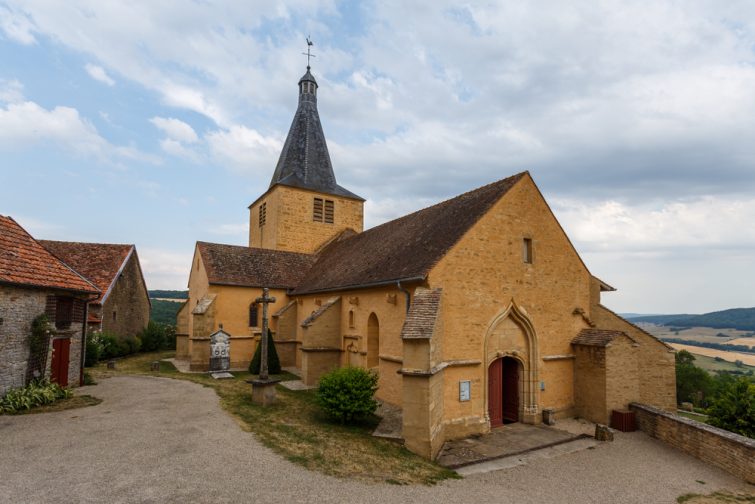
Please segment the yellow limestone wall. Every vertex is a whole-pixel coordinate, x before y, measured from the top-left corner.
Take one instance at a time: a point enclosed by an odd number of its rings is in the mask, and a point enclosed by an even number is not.
[[[307,190],[280,185],[276,185],[250,206],[250,226],[249,243],[251,247],[255,247],[296,252],[312,253],[325,242],[344,230],[349,228],[361,233],[363,229],[363,201],[319,193]],[[315,197],[334,200],[334,224],[313,221],[313,206]],[[259,208],[266,202],[266,224],[260,228],[259,223]]]
[[[637,354],[639,381],[639,402],[669,411],[676,411],[676,393],[675,352],[657,339],[616,315],[605,307],[596,304],[592,309],[591,316],[594,323],[601,328],[623,331],[639,343]]]
[[[190,360],[192,370],[206,370],[209,365],[209,335],[218,330],[221,323],[225,331],[231,335],[230,350],[231,368],[246,368],[250,362],[261,334],[261,327],[249,327],[248,313],[250,304],[258,297],[262,296],[262,288],[215,285],[209,285],[205,267],[199,253],[195,250],[189,282],[189,297],[187,304],[188,313],[186,327],[187,340],[186,355]],[[288,303],[289,299],[285,291],[281,289],[270,289],[270,295],[276,298],[276,302],[270,304],[268,313],[271,329],[276,332],[276,319],[271,315]],[[206,295],[216,295],[211,308],[205,315],[190,314],[200,299]],[[259,317],[260,326],[262,319],[262,311],[260,306]],[[177,345],[183,348],[184,344],[177,341]]]
[[[640,372],[638,364],[639,346],[624,336],[613,340],[607,348],[606,387],[606,421],[610,422],[611,410],[629,410],[629,403],[637,401],[640,396]]]
[[[599,423],[607,423],[606,380],[606,347],[575,345],[575,352],[576,356],[574,374],[576,399],[575,404],[575,412],[577,416]]]
[[[582,318],[573,314],[574,308],[590,309],[590,275],[528,174],[484,215],[431,271],[428,282],[431,288],[443,287],[443,361],[475,360],[481,363],[445,368],[444,373],[444,408],[443,421],[447,427],[445,435],[449,438],[487,429],[487,407],[486,388],[488,357],[484,354],[485,338],[493,321],[514,301],[524,310],[536,333],[538,353],[534,358],[538,380],[544,382],[545,391],[536,391],[539,410],[550,407],[563,412],[572,412],[574,403],[573,354],[570,342],[586,324]],[[458,396],[459,380],[471,380],[471,401],[460,402]],[[533,264],[523,262],[523,241],[525,237],[533,239]]]
[[[367,365],[367,331],[369,315],[373,313],[377,316],[379,327],[379,363],[378,367],[379,383],[378,398],[395,405],[400,405],[402,401],[402,378],[397,372],[401,367],[403,356],[403,349],[400,336],[406,314],[406,296],[394,286],[378,288],[306,295],[298,298],[298,334],[303,348],[321,346],[332,346],[340,349],[336,363],[320,362],[320,370],[312,371],[310,378],[312,384],[317,383],[324,367],[353,365],[363,367]],[[341,300],[337,311],[333,313],[332,327],[325,331],[320,328],[313,331],[314,327],[307,329],[301,328],[300,323],[321,306],[316,303],[324,303],[333,296],[340,296]],[[353,312],[353,328],[349,324],[349,312]],[[304,356],[308,352],[304,352],[299,355]],[[319,357],[319,361],[325,360]]]

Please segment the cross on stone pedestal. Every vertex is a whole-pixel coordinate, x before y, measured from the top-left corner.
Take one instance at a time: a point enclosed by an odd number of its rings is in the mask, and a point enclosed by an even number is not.
[[[263,306],[262,330],[262,335],[260,343],[260,371],[258,379],[251,380],[252,388],[252,402],[265,406],[274,403],[276,399],[276,391],[275,387],[279,380],[272,380],[269,378],[268,365],[268,304],[273,303],[277,300],[273,297],[269,297],[269,288],[263,288],[263,295],[254,301]]]
[[[263,288],[263,295],[255,300],[256,303],[261,304],[263,308],[262,323],[262,327],[261,350],[260,355],[261,357],[259,379],[262,380],[266,380],[269,378],[268,371],[268,304],[273,303],[277,300],[273,297],[269,297],[269,288]]]

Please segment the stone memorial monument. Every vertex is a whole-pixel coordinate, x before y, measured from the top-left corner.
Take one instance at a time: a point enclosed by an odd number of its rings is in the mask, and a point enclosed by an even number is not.
[[[220,329],[211,335],[210,348],[210,356],[209,371],[214,379],[226,378],[234,378],[229,372],[230,368],[230,335],[224,331],[221,323]]]

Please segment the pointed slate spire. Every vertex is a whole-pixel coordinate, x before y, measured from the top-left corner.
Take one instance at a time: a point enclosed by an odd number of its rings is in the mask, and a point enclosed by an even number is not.
[[[318,85],[308,66],[306,72],[299,81],[299,104],[270,184],[270,188],[278,184],[302,188],[324,193],[362,200],[364,199],[337,184],[317,108],[317,93]]]

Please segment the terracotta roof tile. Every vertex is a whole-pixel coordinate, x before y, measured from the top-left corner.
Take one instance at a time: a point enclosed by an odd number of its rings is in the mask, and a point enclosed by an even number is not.
[[[204,242],[197,242],[197,246],[207,272],[209,284],[230,285],[252,287],[283,288],[293,288],[311,266],[314,260],[314,256],[307,254]]]
[[[402,339],[428,339],[432,337],[439,311],[442,289],[438,288],[432,290],[424,288],[416,288],[413,300],[402,329],[401,336]]]
[[[55,257],[41,245],[18,224],[10,217],[0,216],[0,282],[16,284],[59,289],[88,293],[98,293],[98,289],[78,273]]]
[[[375,227],[362,233],[335,241],[321,251],[316,262],[295,289],[294,294],[362,287],[401,280],[424,279],[431,269],[486,212],[524,176],[525,172],[476,189],[430,207]]]
[[[581,330],[579,334],[570,343],[574,345],[595,346],[604,347],[609,345],[612,341],[618,337],[625,336],[633,342],[635,340],[622,331],[590,328]]]
[[[101,291],[100,297],[96,302],[101,303],[108,293],[112,284],[117,280],[117,275],[121,270],[124,262],[134,248],[134,245],[72,242],[44,240],[38,240],[46,249],[85,277]]]

